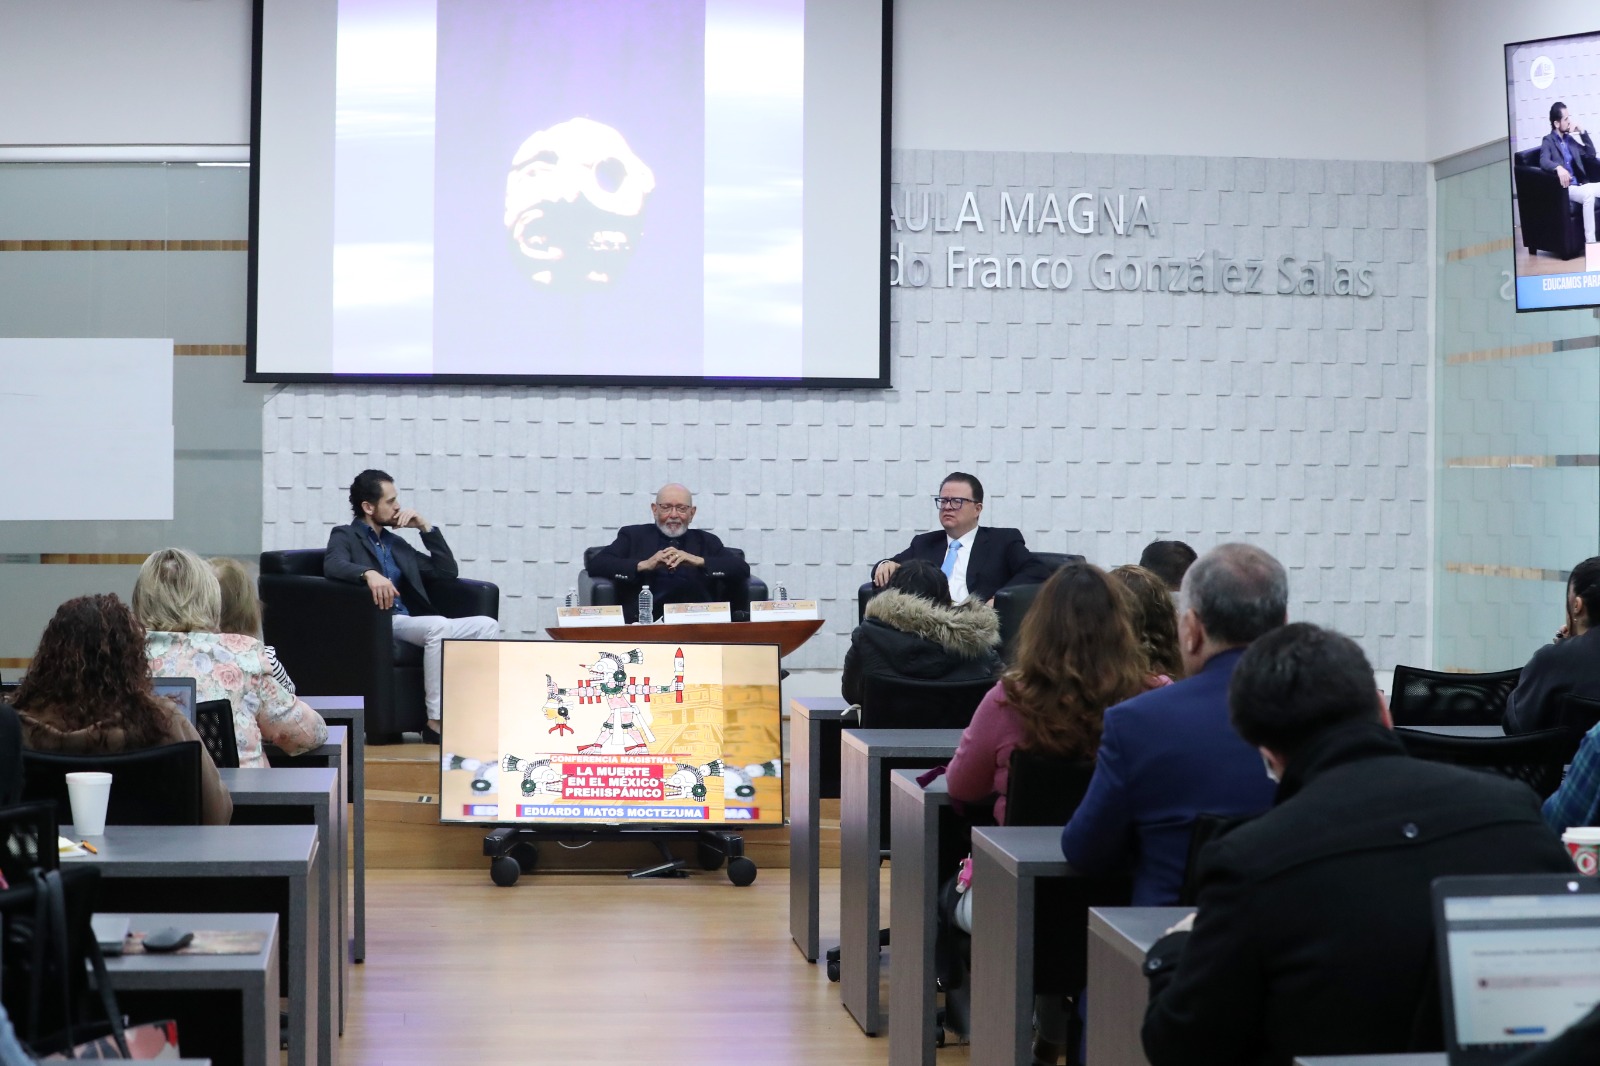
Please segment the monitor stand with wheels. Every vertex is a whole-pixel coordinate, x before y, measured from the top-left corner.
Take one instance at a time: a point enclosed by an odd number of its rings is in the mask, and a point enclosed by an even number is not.
[[[535,870],[539,860],[539,846],[542,842],[644,841],[652,843],[661,855],[662,862],[632,871],[627,876],[631,878],[658,877],[687,877],[687,862],[672,855],[667,843],[674,841],[695,841],[700,868],[710,871],[726,866],[727,876],[734,885],[742,887],[754,882],[757,872],[756,864],[745,855],[743,838],[739,833],[720,829],[619,828],[563,829],[502,826],[492,830],[484,837],[483,854],[491,858],[490,875],[495,884],[505,887],[514,886],[521,874]]]

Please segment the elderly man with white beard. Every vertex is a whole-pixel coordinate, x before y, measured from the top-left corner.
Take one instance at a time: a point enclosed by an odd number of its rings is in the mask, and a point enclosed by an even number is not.
[[[720,581],[724,586],[741,587],[749,575],[749,566],[741,557],[724,547],[719,538],[705,530],[690,528],[696,512],[691,492],[681,484],[668,484],[659,490],[651,507],[653,523],[623,526],[612,544],[595,554],[586,567],[590,576],[616,581],[625,618],[631,623],[637,620],[637,592],[642,584],[651,587],[657,618],[665,604],[710,602],[715,599],[713,583]]]

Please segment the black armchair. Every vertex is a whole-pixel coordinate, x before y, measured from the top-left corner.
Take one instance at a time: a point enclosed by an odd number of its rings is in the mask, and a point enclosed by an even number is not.
[[[603,545],[584,549],[584,566],[579,572],[577,586],[580,604],[598,606],[623,606],[626,612],[639,594],[638,582],[629,582],[622,586],[612,578],[590,576],[588,567],[594,556],[605,549]],[[735,620],[749,620],[750,602],[770,599],[767,584],[752,573],[744,583],[731,582],[718,578],[712,580],[715,599],[729,602]],[[743,560],[746,556],[742,549],[728,548],[728,552]]]
[[[1010,586],[995,593],[995,607],[1001,614],[1002,656],[1006,653],[1008,643],[1006,615],[1001,609],[1002,594],[1016,595],[1021,590],[1028,590],[1020,612],[1015,614],[1018,625],[1037,590],[1039,584]],[[1041,552],[1031,552],[1034,562],[1044,564],[1052,574],[1061,567],[1069,563],[1086,561],[1085,556],[1068,553]],[[867,604],[880,590],[869,580],[858,588],[858,622],[863,620]]]
[[[301,696],[360,695],[364,698],[365,729],[369,743],[390,742],[403,732],[421,730],[426,719],[422,682],[421,649],[393,640],[391,616],[374,605],[366,587],[323,577],[323,549],[262,552],[260,559],[260,595],[263,602],[264,641],[273,647]],[[492,583],[460,578],[429,581],[425,592],[443,617],[498,616],[499,589]]]
[[[24,801],[54,801],[59,819],[64,824],[72,820],[66,775],[75,772],[106,772],[114,775],[106,815],[107,825],[200,825],[202,821],[201,770],[201,742],[183,741],[147,749],[104,755],[74,755],[24,750]]]
[[[1531,255],[1543,249],[1560,259],[1582,258],[1585,253],[1584,229],[1581,205],[1572,203],[1556,175],[1539,167],[1540,148],[1534,148],[1514,154],[1513,173],[1522,242]]]
[[[1521,672],[1521,667],[1490,673],[1460,673],[1432,671],[1401,665],[1395,667],[1390,709],[1394,724],[1398,726],[1501,725],[1510,693],[1516,688]]]
[[[1568,728],[1557,728],[1504,737],[1460,737],[1401,727],[1394,731],[1412,757],[1447,763],[1501,775],[1525,782],[1544,801],[1561,785],[1565,768],[1577,751],[1582,734]]]

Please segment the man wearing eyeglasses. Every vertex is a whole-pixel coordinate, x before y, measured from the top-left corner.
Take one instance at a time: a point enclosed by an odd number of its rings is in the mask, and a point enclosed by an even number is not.
[[[614,543],[594,555],[586,568],[591,577],[609,579],[617,583],[625,619],[631,623],[637,620],[637,594],[641,584],[650,586],[657,618],[666,603],[697,603],[718,600],[715,585],[719,583],[726,589],[742,589],[750,568],[742,558],[727,549],[716,536],[704,530],[689,528],[696,512],[691,492],[681,484],[668,484],[659,490],[651,507],[653,523],[621,527]]]
[[[1019,529],[1002,527],[979,527],[984,495],[981,482],[974,476],[960,471],[949,474],[941,485],[935,501],[942,530],[916,535],[906,550],[875,565],[872,580],[881,589],[902,563],[919,558],[940,567],[949,579],[951,599],[958,603],[970,595],[987,602],[1003,586],[1044,582],[1050,576],[1048,568],[1034,560]]]

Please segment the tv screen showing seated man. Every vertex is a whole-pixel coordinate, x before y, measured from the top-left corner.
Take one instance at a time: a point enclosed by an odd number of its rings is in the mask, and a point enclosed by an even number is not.
[[[1597,239],[1595,212],[1600,191],[1600,161],[1591,127],[1600,119],[1600,32],[1510,44],[1505,47],[1509,127],[1514,201],[1514,248],[1516,303],[1519,311],[1600,306],[1600,243]]]
[[[783,824],[778,648],[774,645],[447,640],[444,652],[444,710],[440,796],[440,821],[501,824],[706,826],[730,824]]]

